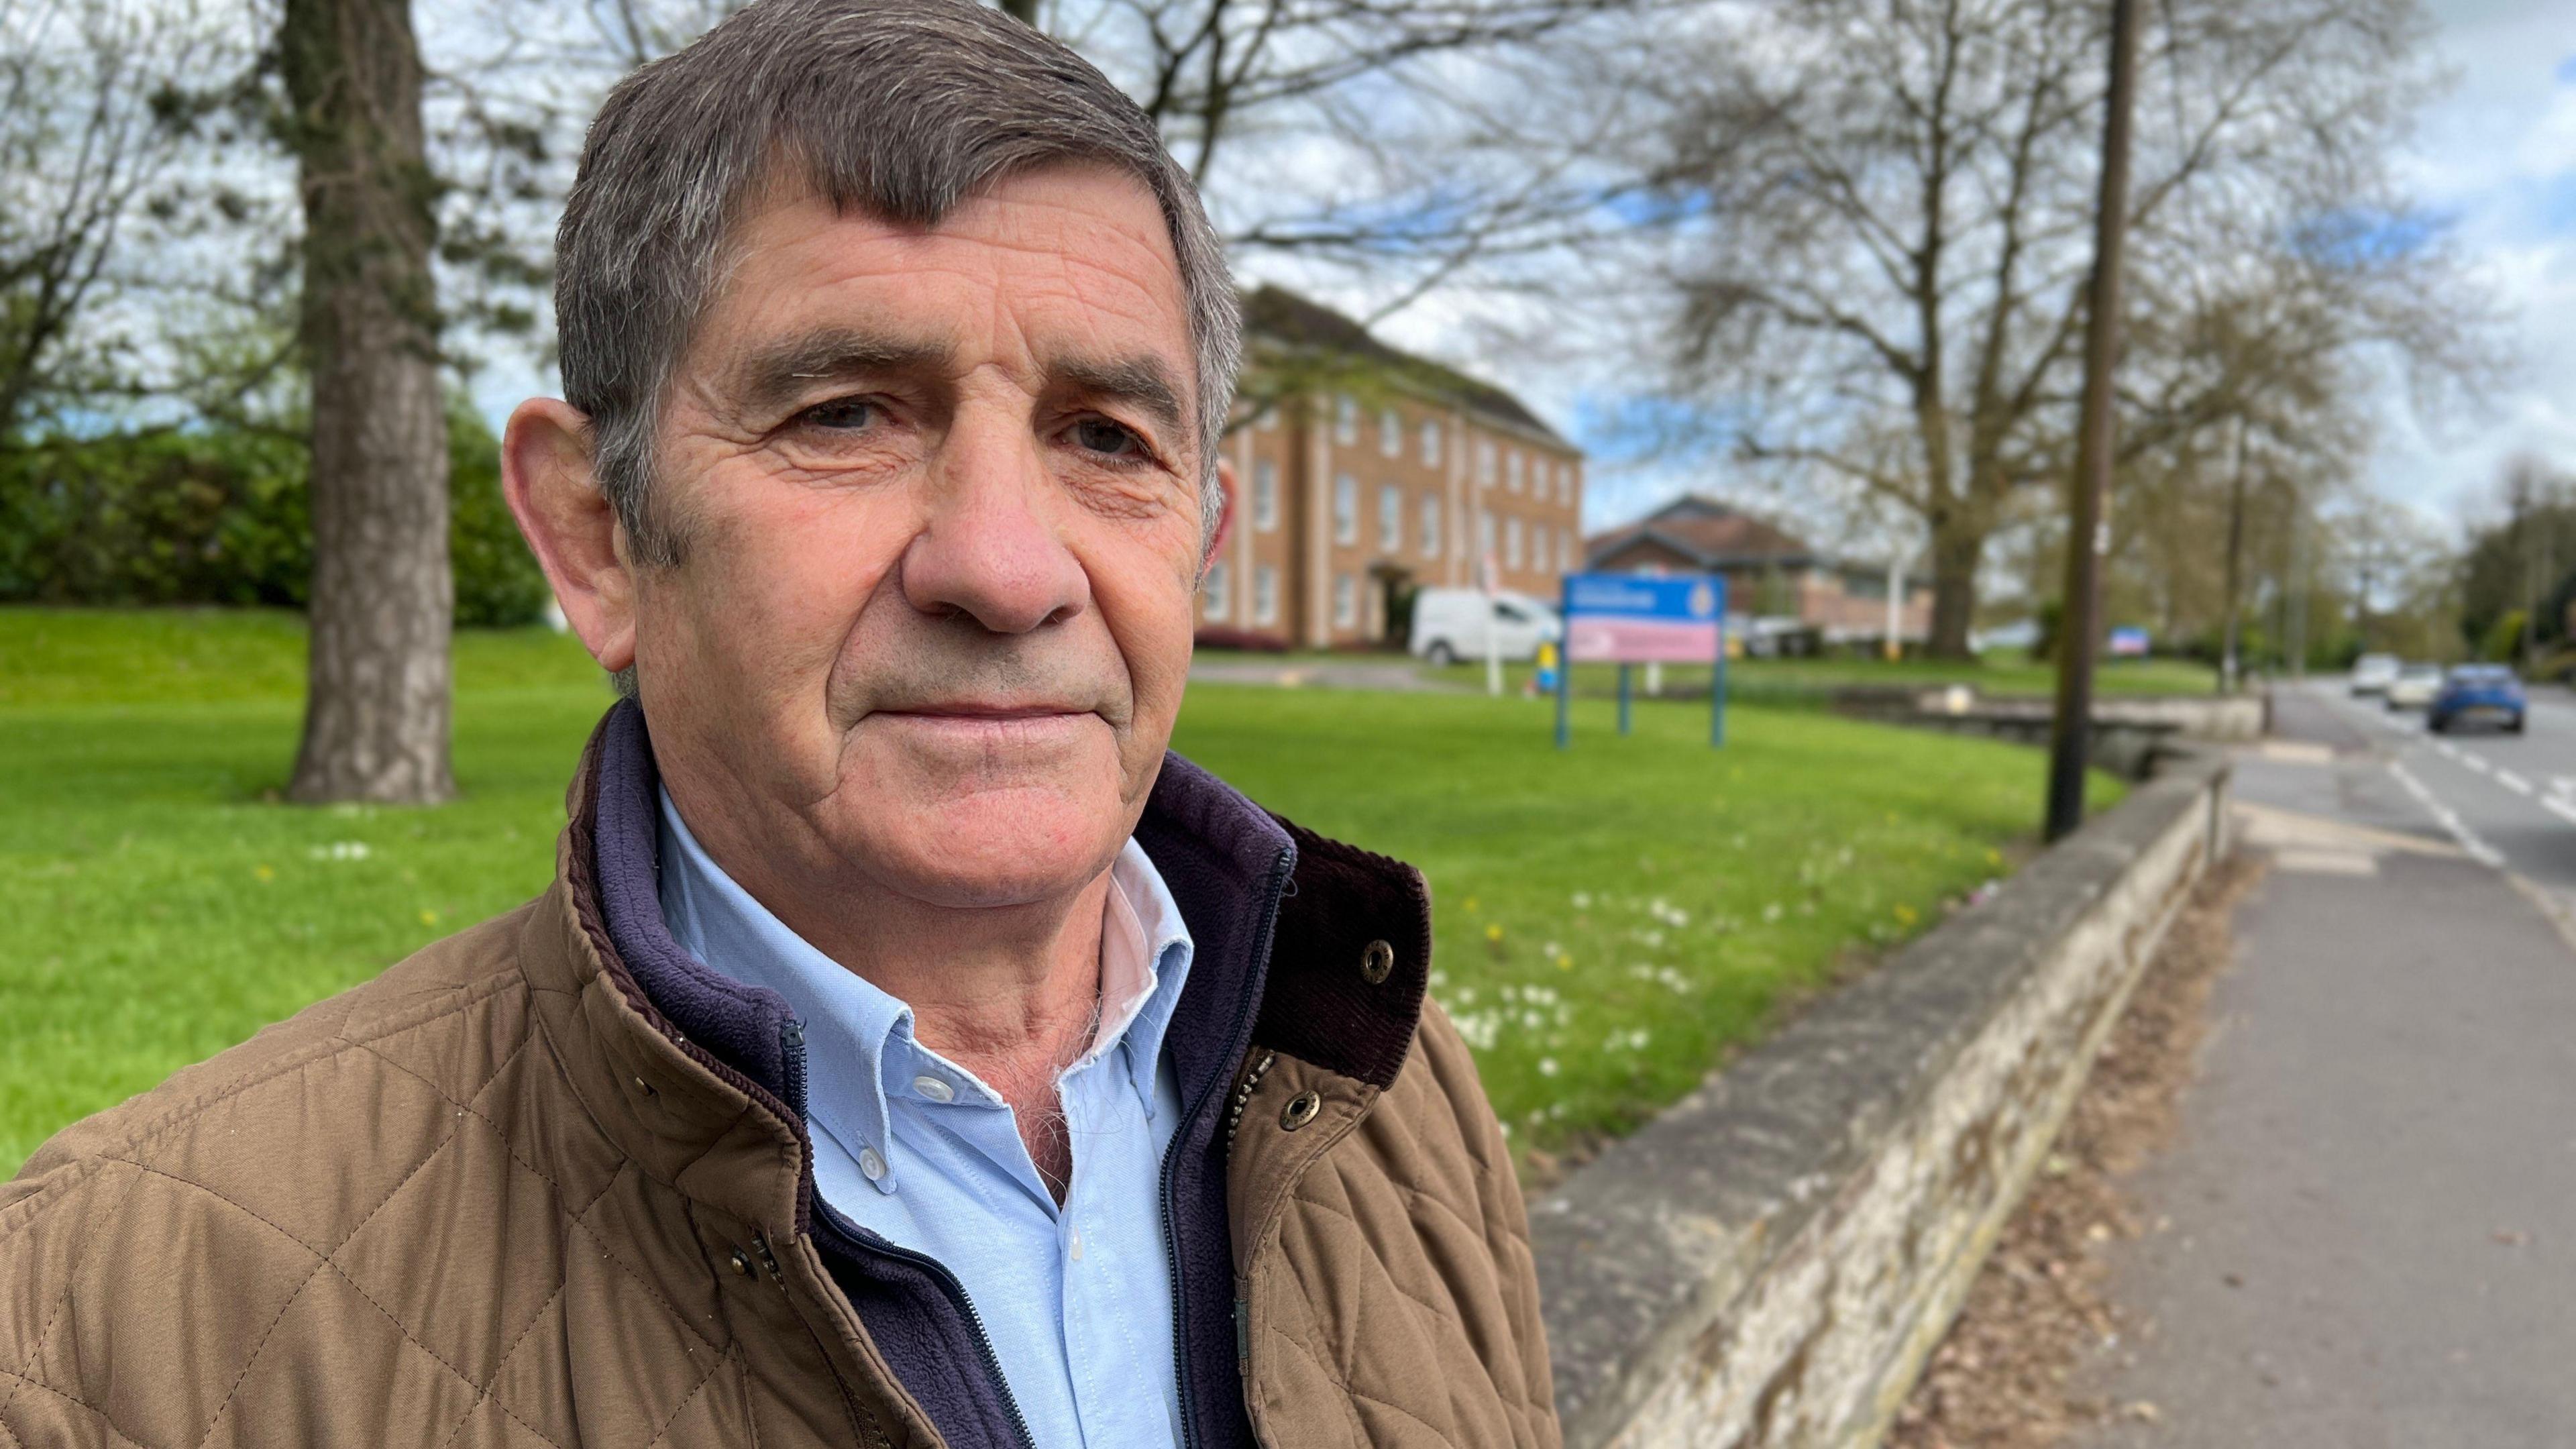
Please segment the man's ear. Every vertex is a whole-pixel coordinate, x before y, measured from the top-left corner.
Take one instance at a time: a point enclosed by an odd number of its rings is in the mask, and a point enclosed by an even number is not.
[[[522,533],[537,558],[570,625],[600,665],[611,672],[627,669],[635,660],[635,593],[633,568],[615,510],[599,486],[593,466],[587,417],[561,400],[538,397],[524,402],[511,414],[501,446],[502,481],[507,501]]]
[[[1205,530],[1205,544],[1200,562],[1200,575],[1204,577],[1207,569],[1219,553],[1235,521],[1237,512],[1237,477],[1232,461],[1221,456],[1217,466],[1217,505],[1219,514],[1212,527]]]

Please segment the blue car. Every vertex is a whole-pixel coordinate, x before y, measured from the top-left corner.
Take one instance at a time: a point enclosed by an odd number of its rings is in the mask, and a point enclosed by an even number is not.
[[[2514,734],[2524,732],[2527,704],[2523,683],[2503,664],[2459,665],[2449,671],[2428,709],[2427,728],[2436,734],[2465,723],[2493,723]]]

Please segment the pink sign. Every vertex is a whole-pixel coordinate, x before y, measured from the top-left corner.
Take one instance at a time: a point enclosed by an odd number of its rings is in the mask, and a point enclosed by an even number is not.
[[[1714,657],[1718,646],[1716,621],[1700,622],[1578,615],[1567,621],[1567,658],[1574,662],[1652,662],[1707,663]]]

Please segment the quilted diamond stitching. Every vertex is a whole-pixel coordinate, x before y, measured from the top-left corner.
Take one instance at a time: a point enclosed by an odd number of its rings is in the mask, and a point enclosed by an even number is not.
[[[31,1375],[72,1297],[72,1288],[93,1252],[98,1251],[98,1237],[84,1239],[75,1260],[72,1272],[66,1276],[64,1291],[18,1369],[9,1375],[18,1381],[6,1397],[0,1397],[0,1416],[15,1402],[21,1388],[31,1385],[51,1391],[49,1387]],[[103,1221],[113,1222],[121,1218],[143,1180],[142,1174],[136,1173]]]
[[[20,1387],[32,1387],[92,1416],[117,1439],[138,1449],[152,1449],[148,1443],[126,1432],[102,1409],[43,1382],[0,1369],[0,1376],[18,1379]],[[1,1419],[0,1432],[8,1432],[11,1442],[25,1449],[25,1441]]]
[[[326,1267],[332,1266],[330,1256],[317,1255],[317,1262],[264,1329],[197,1443],[197,1449],[208,1443],[252,1367],[256,1364],[279,1324]],[[343,1238],[343,1245],[352,1240],[407,1188],[455,1137],[456,1129],[451,1119],[444,1134],[377,1205],[368,1212]]]
[[[649,1280],[635,1271],[615,1249],[588,1221],[589,1214],[633,1162],[623,1156],[602,1190],[570,1220],[622,1271],[640,1287],[681,1329],[710,1350],[721,1352],[718,1344],[697,1328],[687,1314],[674,1304]],[[561,1184],[526,1159],[498,1124],[480,1110],[481,1092],[500,1078],[510,1061],[503,1062],[472,1101],[459,1101],[437,1084],[400,1063],[378,1054],[378,1059],[421,1082],[456,1109],[489,1130],[513,1160],[548,1184],[560,1198],[565,1195]],[[533,1034],[510,1053],[512,1062],[528,1046]]]

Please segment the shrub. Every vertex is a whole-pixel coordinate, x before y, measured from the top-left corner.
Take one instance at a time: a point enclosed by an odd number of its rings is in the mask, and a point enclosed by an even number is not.
[[[279,431],[201,429],[150,434],[52,439],[0,454],[0,601],[133,606],[183,604],[305,606],[309,599],[312,552],[308,452],[302,440]],[[497,441],[478,417],[460,406],[450,414],[450,542],[458,624],[469,626],[521,625],[540,617],[548,587],[508,513],[500,491]]]
[[[2515,659],[2521,650],[2523,633],[2527,617],[2525,611],[2507,610],[2497,618],[2487,632],[2480,651],[2480,657],[2488,661],[2509,662]]]
[[[1289,646],[1282,640],[1248,630],[1223,626],[1201,626],[1195,634],[1195,647],[1205,649],[1276,653],[1285,653]]]

